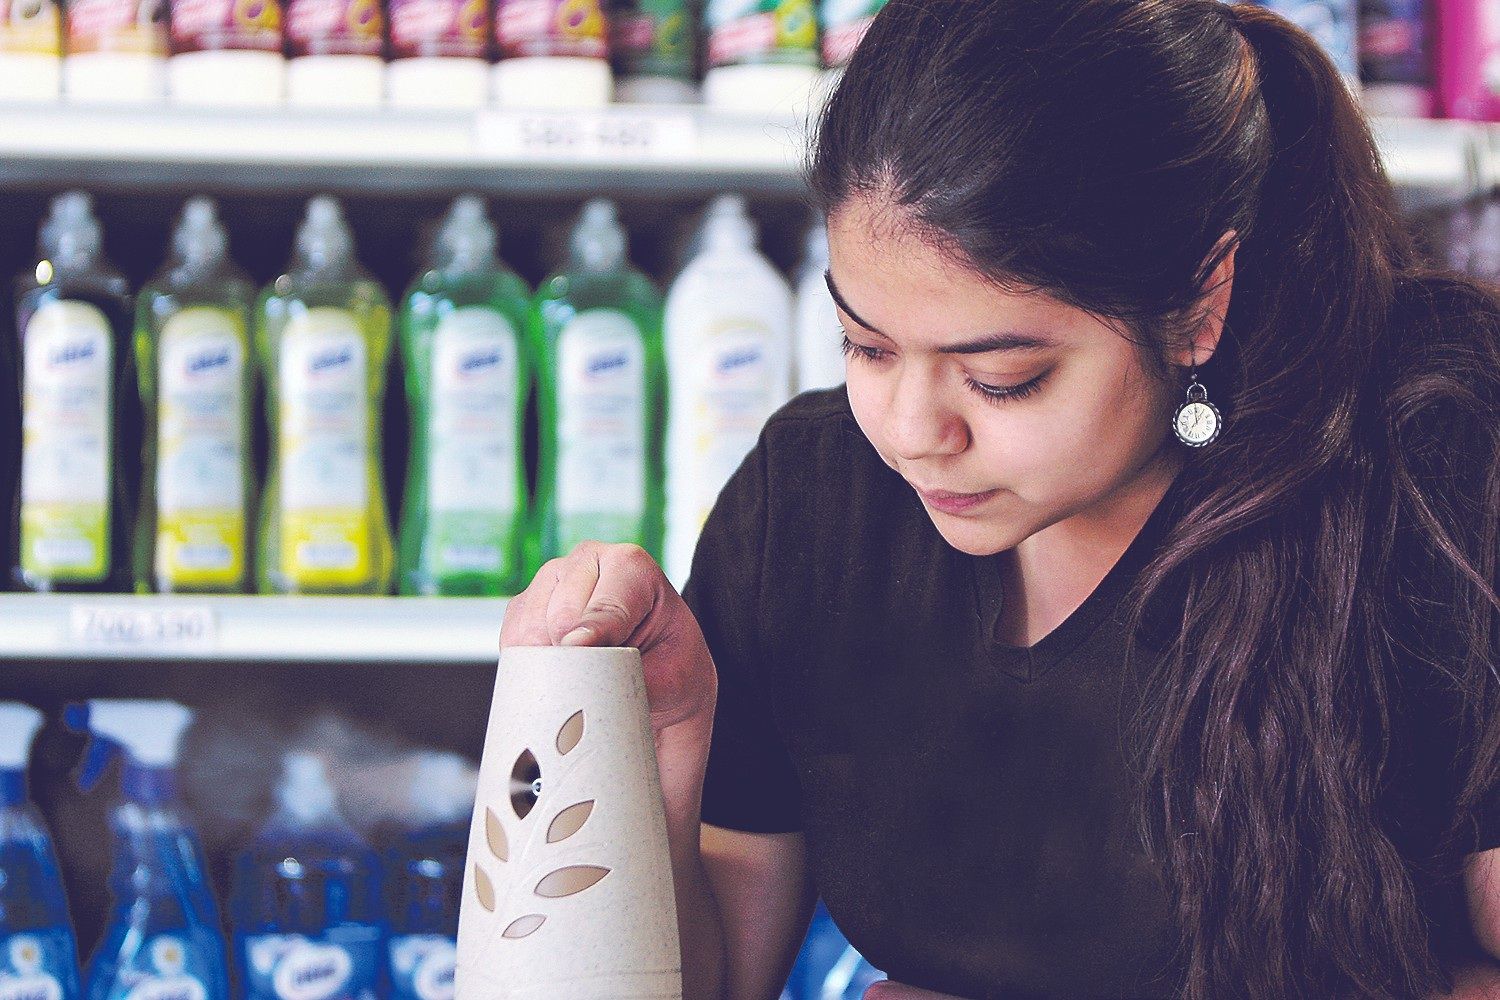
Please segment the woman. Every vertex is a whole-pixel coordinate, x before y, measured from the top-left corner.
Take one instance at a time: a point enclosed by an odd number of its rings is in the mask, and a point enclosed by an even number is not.
[[[1500,309],[1491,293],[1419,268],[1360,114],[1332,66],[1308,37],[1264,10],[1201,0],[893,0],[876,19],[824,114],[810,177],[829,219],[830,278],[847,336],[848,389],[801,397],[774,418],[708,519],[683,600],[639,550],[590,544],[545,568],[508,609],[502,644],[631,644],[644,653],[678,889],[687,997],[774,998],[819,892],[854,945],[902,986],[872,987],[871,997],[1418,997],[1480,991],[1500,946],[1500,603],[1495,594],[1500,485]]]

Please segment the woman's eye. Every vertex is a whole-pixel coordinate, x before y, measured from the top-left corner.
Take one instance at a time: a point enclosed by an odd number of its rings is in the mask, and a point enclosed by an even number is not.
[[[998,386],[979,382],[967,376],[965,380],[969,388],[987,400],[1000,402],[1023,399],[1038,391],[1050,373],[1046,372],[1025,382],[1012,386]]]
[[[845,335],[842,339],[842,349],[845,355],[871,361],[878,361],[888,356],[889,352],[876,348],[856,343]]]

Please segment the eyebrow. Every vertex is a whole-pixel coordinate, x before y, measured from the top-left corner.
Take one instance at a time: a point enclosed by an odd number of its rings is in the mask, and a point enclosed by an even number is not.
[[[1051,338],[1037,335],[1008,332],[999,332],[962,343],[944,346],[937,349],[939,354],[972,355],[1008,351],[1041,349],[1057,346],[1057,341]],[[887,339],[891,338],[861,317],[848,304],[839,291],[830,270],[826,270],[824,276],[829,291],[836,304],[852,319],[861,326]]]

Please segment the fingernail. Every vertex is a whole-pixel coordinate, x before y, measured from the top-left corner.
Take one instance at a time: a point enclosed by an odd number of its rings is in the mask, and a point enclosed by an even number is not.
[[[560,644],[565,646],[578,645],[586,645],[589,640],[593,637],[593,630],[587,626],[579,626],[563,637]]]

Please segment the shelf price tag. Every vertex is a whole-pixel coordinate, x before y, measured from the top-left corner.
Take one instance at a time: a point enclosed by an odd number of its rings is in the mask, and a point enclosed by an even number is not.
[[[477,123],[479,146],[488,154],[527,160],[616,163],[625,162],[651,163],[690,162],[696,157],[698,142],[697,120],[688,112],[634,111],[612,111],[526,112],[500,111],[483,113]]]
[[[141,652],[206,652],[215,648],[217,637],[217,622],[213,612],[204,606],[166,606],[135,608],[118,605],[73,605],[70,611],[69,636],[72,643],[94,651]]]

